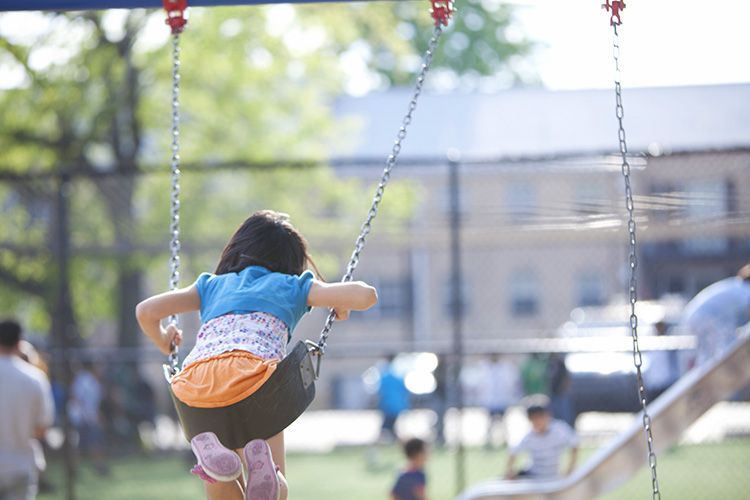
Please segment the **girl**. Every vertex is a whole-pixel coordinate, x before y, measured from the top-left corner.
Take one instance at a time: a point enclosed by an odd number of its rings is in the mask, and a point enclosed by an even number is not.
[[[173,325],[163,328],[160,321],[169,316],[195,310],[200,310],[201,324],[195,346],[184,361],[182,371],[172,379],[172,391],[178,399],[193,407],[224,407],[244,399],[258,389],[273,373],[279,360],[285,356],[287,343],[300,318],[313,307],[333,308],[338,320],[347,320],[350,310],[367,310],[377,302],[376,289],[361,282],[327,284],[319,280],[306,268],[308,264],[318,272],[308,253],[306,241],[288,220],[288,216],[271,211],[260,211],[252,215],[240,226],[224,249],[214,274],[203,273],[192,286],[154,296],[137,305],[136,315],[142,329],[164,354],[169,354],[172,345],[180,345],[183,333]],[[203,433],[192,439],[191,445],[199,464],[192,470],[206,480],[206,495],[209,500],[222,499],[284,500],[287,496],[283,432],[266,441],[252,440],[241,450],[230,451],[224,448],[212,433]],[[248,469],[246,484],[239,484],[243,464]]]

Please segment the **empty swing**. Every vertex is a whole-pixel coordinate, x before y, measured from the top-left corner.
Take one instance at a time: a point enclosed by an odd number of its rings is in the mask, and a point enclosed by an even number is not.
[[[171,390],[171,379],[180,372],[177,348],[173,346],[163,370],[170,385],[170,393],[185,435],[188,440],[203,432],[210,431],[215,433],[224,446],[234,449],[240,448],[253,439],[267,439],[284,430],[303,413],[315,397],[315,384],[335,316],[331,310],[328,315],[317,342],[309,340],[297,342],[288,355],[280,361],[271,377],[256,391],[245,399],[226,407],[214,408],[200,408],[190,406],[178,399]],[[355,243],[354,249],[341,282],[351,281],[375,218],[410,124],[440,37],[453,12],[453,0],[431,0],[431,12],[435,25],[416,80],[413,94],[382,173],[369,210]],[[187,22],[184,14],[188,0],[162,0],[168,16],[166,22],[170,26],[172,34],[172,112],[170,242],[170,290],[176,289],[179,281],[180,246],[180,206],[179,105],[180,57],[179,38]],[[169,323],[176,323],[176,317],[172,316]]]

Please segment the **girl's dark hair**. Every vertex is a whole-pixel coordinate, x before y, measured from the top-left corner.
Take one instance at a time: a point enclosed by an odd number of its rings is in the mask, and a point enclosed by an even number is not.
[[[306,239],[290,224],[288,215],[269,210],[257,211],[246,219],[236,231],[224,249],[215,271],[217,275],[241,271],[250,266],[261,266],[273,272],[295,275],[301,275],[309,264],[319,277],[318,270],[308,253]]]

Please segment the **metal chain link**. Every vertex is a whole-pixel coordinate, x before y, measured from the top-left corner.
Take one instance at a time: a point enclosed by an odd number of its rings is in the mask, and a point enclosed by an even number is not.
[[[620,63],[620,48],[617,24],[613,24],[613,54],[615,65],[616,116],[618,121],[618,130],[619,148],[622,161],[621,169],[625,188],[626,208],[628,216],[629,254],[628,262],[630,273],[629,281],[630,327],[633,344],[633,356],[637,379],[639,397],[642,409],[642,422],[647,441],[648,455],[648,462],[651,474],[652,488],[652,499],[661,499],[658,481],[656,464],[657,460],[654,450],[654,444],[651,418],[647,410],[646,391],[642,375],[642,364],[643,360],[639,345],[637,328],[638,320],[636,313],[637,291],[637,268],[636,223],[634,217],[634,206],[630,175],[631,171],[627,156],[628,152],[623,121],[624,113],[622,98]]]
[[[407,129],[410,124],[420,96],[426,76],[430,68],[435,50],[443,30],[442,25],[434,28],[433,33],[423,58],[421,69],[417,77],[414,92],[401,126],[396,136],[391,152],[387,158],[383,172],[365,221],[357,238],[354,249],[341,282],[351,281],[355,270],[359,262],[360,255],[365,245],[367,237],[371,230],[372,223],[376,216],[393,168],[401,151],[403,141],[407,134]],[[334,311],[330,311],[327,317],[318,342],[313,348],[316,353],[320,355],[324,354],[327,342],[335,317]]]
[[[171,35],[173,47],[172,56],[173,63],[172,68],[172,121],[171,132],[172,136],[171,153],[171,187],[170,230],[171,239],[170,244],[170,257],[169,266],[170,270],[169,289],[174,290],[178,287],[179,279],[180,251],[181,247],[180,238],[180,181],[179,128],[180,121],[179,106],[180,60],[179,33]],[[165,368],[169,370],[170,375],[176,374],[178,370],[178,349],[177,345],[173,345]],[[169,324],[177,324],[177,316],[173,315],[169,317]]]

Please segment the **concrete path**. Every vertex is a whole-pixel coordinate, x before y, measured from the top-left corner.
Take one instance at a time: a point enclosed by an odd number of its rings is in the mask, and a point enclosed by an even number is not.
[[[378,411],[329,411],[308,411],[286,431],[287,450],[294,451],[327,452],[338,446],[364,446],[377,441],[381,420]],[[724,402],[714,407],[690,427],[683,437],[685,443],[719,442],[727,437],[750,436],[750,403]],[[576,426],[583,445],[594,447],[601,445],[625,429],[635,417],[631,414],[587,413],[578,418]],[[421,437],[431,439],[436,415],[431,410],[414,410],[400,417],[397,426],[398,435]],[[461,434],[464,444],[468,446],[481,446],[485,444],[488,419],[486,411],[471,407],[463,412]],[[187,448],[187,444],[175,423],[164,415],[157,419],[157,428],[147,436],[156,449]],[[496,443],[504,443],[506,438],[513,445],[530,429],[522,408],[512,408],[507,414],[504,424],[496,426],[494,437]],[[455,443],[459,437],[457,412],[450,410],[446,416],[446,438],[449,444]]]

